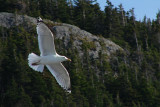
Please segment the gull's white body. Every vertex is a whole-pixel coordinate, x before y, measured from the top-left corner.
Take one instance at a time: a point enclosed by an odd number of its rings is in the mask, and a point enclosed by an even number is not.
[[[51,55],[45,56],[41,56],[41,59],[39,63],[44,65],[57,63],[60,62],[58,63],[62,62],[62,61],[61,57],[57,54],[58,55]]]
[[[44,66],[45,64],[47,68],[48,68],[51,73],[55,78],[60,85],[69,92],[70,84],[70,78],[68,73],[66,69],[62,64],[62,63],[60,62],[65,61],[69,59],[64,56],[58,55],[56,52],[54,42],[54,38],[52,33],[48,27],[41,21],[39,22],[38,23],[36,29],[37,29],[38,39],[39,47],[41,54],[40,56],[37,55],[33,53],[29,54],[28,58],[29,62],[29,66],[33,69],[37,71],[43,72]]]

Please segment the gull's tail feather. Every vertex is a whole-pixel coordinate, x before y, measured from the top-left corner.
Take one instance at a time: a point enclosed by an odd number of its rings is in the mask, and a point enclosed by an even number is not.
[[[37,55],[33,53],[30,53],[28,56],[28,63],[30,67],[36,71],[38,71],[43,72],[44,66],[44,65],[39,64],[40,60],[40,56]]]

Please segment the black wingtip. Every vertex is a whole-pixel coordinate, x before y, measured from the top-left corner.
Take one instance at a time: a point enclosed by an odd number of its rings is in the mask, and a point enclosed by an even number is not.
[[[70,95],[71,93],[71,88],[67,89],[66,90]]]
[[[71,94],[71,90],[67,90],[68,93]]]
[[[37,23],[42,22],[43,22],[42,18],[40,17],[37,18]]]

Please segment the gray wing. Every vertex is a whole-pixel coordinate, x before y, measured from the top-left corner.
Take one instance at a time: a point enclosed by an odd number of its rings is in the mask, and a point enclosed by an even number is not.
[[[48,27],[42,22],[39,22],[37,25],[36,30],[37,28],[38,39],[39,47],[41,54],[41,56],[51,55],[56,54],[56,52],[54,42],[54,37],[52,33]]]
[[[49,70],[51,73],[55,78],[59,84],[59,85],[65,89],[69,92],[71,91],[69,91],[70,87],[70,83],[71,85],[70,80],[70,78],[68,73],[66,69],[62,64],[63,63],[55,63],[57,64],[47,65],[46,65]]]

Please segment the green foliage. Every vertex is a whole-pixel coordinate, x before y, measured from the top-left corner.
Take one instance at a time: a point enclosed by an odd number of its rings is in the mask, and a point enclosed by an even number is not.
[[[74,24],[75,25],[94,34],[101,35],[112,40],[123,48],[125,52],[118,52],[110,57],[102,53],[102,51],[105,47],[104,43],[101,42],[102,50],[99,51],[99,59],[94,59],[89,56],[89,49],[95,50],[96,48],[94,41],[87,41],[87,39],[81,40],[83,44],[81,46],[85,56],[82,58],[78,56],[78,52],[76,48],[73,48],[73,36],[72,34],[67,47],[64,44],[63,40],[55,39],[56,49],[59,54],[65,55],[72,59],[72,63],[64,62],[64,64],[70,73],[72,87],[71,85],[72,94],[67,94],[57,83],[49,71],[45,69],[43,73],[36,72],[29,68],[27,60],[28,54],[32,52],[39,54],[37,38],[35,28],[26,28],[24,24],[7,29],[0,26],[0,106],[3,107],[48,107],[52,106],[59,107],[115,107],[159,107],[160,103],[160,47],[159,49],[160,41],[160,19],[158,13],[156,20],[151,21],[145,17],[143,21],[135,21],[134,8],[127,12],[123,10],[123,6],[116,7],[108,0],[104,11],[101,11],[98,3],[96,3],[92,0],[75,0],[72,2],[69,0],[41,0],[37,1],[25,0],[17,1],[19,0],[0,0],[0,10],[1,12],[5,11],[15,13],[24,14],[36,17],[39,16],[56,21]],[[66,50],[68,51],[61,51]]]
[[[81,47],[85,50],[89,49],[94,50],[96,49],[96,47],[93,41],[88,41],[86,37],[83,41],[82,39],[82,46]]]

